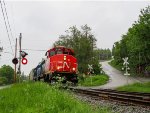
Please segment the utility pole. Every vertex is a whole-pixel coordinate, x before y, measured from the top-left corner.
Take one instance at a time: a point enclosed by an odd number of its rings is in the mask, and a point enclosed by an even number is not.
[[[17,38],[16,38],[15,51],[15,59],[17,56]],[[16,65],[18,64],[15,64],[14,77],[14,84],[16,81]]]
[[[20,83],[21,70],[21,44],[22,34],[20,32],[19,41],[19,65],[18,69],[19,77],[19,81]]]
[[[0,58],[1,56],[1,52],[3,52],[3,47],[0,47]],[[1,43],[1,42],[0,41],[0,43]]]

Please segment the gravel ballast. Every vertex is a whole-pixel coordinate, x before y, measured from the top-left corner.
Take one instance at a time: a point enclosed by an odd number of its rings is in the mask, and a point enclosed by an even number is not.
[[[112,112],[113,113],[150,113],[150,107],[146,106],[147,107],[143,106],[145,107],[138,105],[128,105],[122,104],[118,102],[106,100],[98,100],[91,98],[91,97],[79,94],[75,94],[75,97],[79,99],[80,100],[85,101],[83,102],[88,102],[90,104],[94,106],[101,107],[108,107],[108,110],[109,108]]]

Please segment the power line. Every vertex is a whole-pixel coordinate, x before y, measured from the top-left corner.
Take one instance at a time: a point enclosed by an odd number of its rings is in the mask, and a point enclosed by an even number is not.
[[[23,50],[34,51],[46,51],[48,50],[43,50],[31,49],[21,49]]]
[[[0,60],[0,62],[12,61],[11,60],[13,59],[7,59],[3,60]]]
[[[9,52],[2,52],[4,53],[11,54],[13,57],[13,54]]]
[[[5,2],[4,0],[3,1],[4,7],[7,20],[8,24],[10,30],[11,36],[14,42],[14,39],[12,34],[12,30],[10,26],[9,20],[6,7]]]
[[[11,45],[13,46],[7,46],[3,48],[4,50],[12,47],[15,47],[15,45]]]
[[[13,51],[11,42],[9,34],[7,25],[6,20],[4,13],[3,6],[2,5],[2,1],[0,0],[1,7],[3,16],[6,29],[7,33],[7,34],[11,48],[13,54]]]

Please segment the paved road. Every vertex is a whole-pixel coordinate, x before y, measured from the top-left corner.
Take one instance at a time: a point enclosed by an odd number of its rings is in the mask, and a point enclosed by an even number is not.
[[[134,78],[129,76],[124,76],[123,73],[114,68],[107,63],[110,61],[103,61],[105,62],[101,62],[103,70],[110,78],[110,79],[107,84],[100,86],[89,87],[85,87],[79,86],[79,88],[88,89],[86,88],[101,89],[99,88],[104,89],[114,89],[120,86],[125,86],[123,85],[131,84],[137,82],[146,82],[150,81],[150,78],[142,78],[138,77]]]
[[[95,88],[106,88],[111,89],[121,86],[128,84],[131,84],[137,82],[143,82],[150,81],[150,79],[144,78],[135,78],[128,76],[124,76],[123,73],[117,70],[108,64],[108,61],[104,61],[106,62],[101,62],[103,70],[110,78],[109,82],[106,84],[102,86],[92,87]]]

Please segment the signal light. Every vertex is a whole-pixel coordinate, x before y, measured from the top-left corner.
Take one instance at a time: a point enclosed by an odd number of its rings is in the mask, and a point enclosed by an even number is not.
[[[61,68],[58,66],[57,69],[58,70]]]
[[[28,55],[26,52],[22,51],[21,51],[21,55],[23,59],[26,55]]]
[[[28,60],[26,58],[22,58],[22,64],[25,64],[23,65],[27,64]]]
[[[12,61],[13,64],[18,64],[18,59],[16,58],[15,57]]]
[[[25,64],[23,65],[27,64],[28,60],[24,57],[27,57],[25,56],[29,54],[24,51],[20,51],[21,53],[22,60],[22,64]]]
[[[73,71],[75,71],[75,68],[72,68]]]

